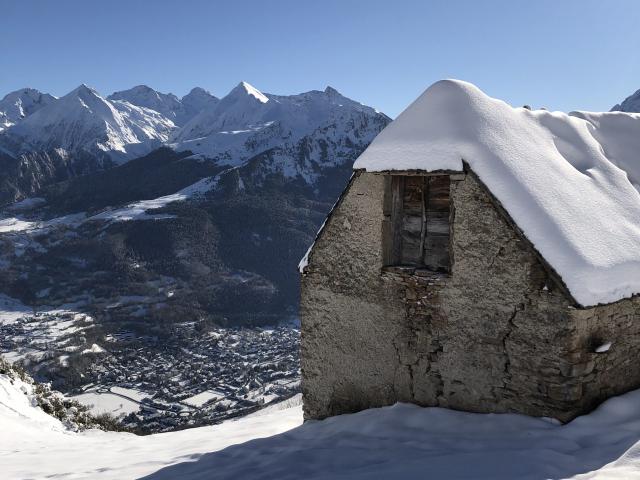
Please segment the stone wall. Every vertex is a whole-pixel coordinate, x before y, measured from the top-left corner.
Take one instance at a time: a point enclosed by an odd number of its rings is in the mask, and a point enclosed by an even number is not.
[[[574,387],[580,396],[581,410],[586,411],[590,410],[609,397],[623,393],[640,386],[640,369],[637,362],[640,357],[640,297],[624,300],[612,304],[586,309],[570,309],[569,316],[570,325],[573,331],[570,358]],[[609,343],[612,345],[606,351],[597,352],[597,348]]]
[[[452,265],[451,274],[438,274],[425,270],[382,266],[382,236],[384,176],[359,172],[334,211],[313,250],[302,283],[301,306],[302,332],[302,369],[305,418],[319,418],[402,401],[479,412],[518,412],[567,420],[586,411],[602,399],[640,384],[640,375],[633,375],[633,382],[624,379],[624,371],[635,358],[640,300],[628,301],[588,310],[574,309],[562,289],[547,272],[529,243],[516,232],[472,174],[451,183]],[[607,354],[594,354],[594,337],[615,342]]]
[[[381,215],[383,196],[383,176],[359,175],[354,178],[342,200],[335,208],[311,254],[301,288],[301,362],[305,418],[319,418],[375,406],[388,405],[400,399],[410,401],[408,389],[408,371],[399,368],[397,352],[393,340],[403,332],[405,323],[401,291],[399,287],[385,283],[380,274],[382,249],[381,228]],[[396,386],[404,385],[405,391],[399,391]]]

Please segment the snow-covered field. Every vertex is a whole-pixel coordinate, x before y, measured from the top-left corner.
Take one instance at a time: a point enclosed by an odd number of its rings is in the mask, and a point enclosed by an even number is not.
[[[196,407],[201,407],[206,403],[213,400],[217,399],[224,398],[225,394],[215,391],[208,390],[197,394],[184,400],[183,402],[188,405]]]
[[[126,415],[133,412],[138,412],[140,408],[139,402],[145,395],[135,390],[118,387],[111,387],[110,392],[105,388],[92,388],[79,395],[73,395],[68,397],[88,407],[92,413],[97,415],[105,413],[108,413],[117,417],[123,414]]]
[[[99,386],[94,386],[87,389],[82,393],[77,395],[69,395],[68,398],[75,400],[88,407],[92,413],[97,415],[105,413],[108,413],[116,417],[134,412],[139,412],[142,400],[150,396],[146,393],[135,389],[116,386],[107,387]]]
[[[94,431],[75,433],[65,430],[59,422],[30,404],[29,387],[0,374],[0,461],[3,479],[132,479],[136,478],[193,480],[198,479],[402,479],[423,478],[446,479],[627,479],[640,478],[640,390],[610,400],[594,412],[562,427],[551,421],[510,414],[499,415],[473,414],[401,404],[304,424],[299,401],[284,402],[247,417],[218,425],[142,437],[129,434]]]

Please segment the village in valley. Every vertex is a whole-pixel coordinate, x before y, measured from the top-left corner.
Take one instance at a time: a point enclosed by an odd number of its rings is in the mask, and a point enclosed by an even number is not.
[[[100,335],[90,316],[67,310],[34,313],[16,312],[11,320],[0,324],[0,355],[25,367],[43,381],[51,381],[54,387],[91,408],[95,414],[109,413],[118,419],[122,426],[140,433],[154,433],[215,423],[255,411],[271,403],[284,400],[298,393],[300,386],[300,372],[298,352],[299,328],[294,322],[270,328],[202,328],[198,322],[185,322],[173,325],[169,340],[125,331]]]

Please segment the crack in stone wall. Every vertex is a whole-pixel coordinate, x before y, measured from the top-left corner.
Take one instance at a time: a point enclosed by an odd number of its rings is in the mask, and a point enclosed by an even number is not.
[[[503,337],[502,338],[502,343],[505,360],[504,361],[504,386],[506,387],[508,383],[508,379],[510,378],[509,370],[511,362],[509,356],[509,349],[508,344],[509,338],[513,332],[517,327],[515,323],[515,319],[518,313],[522,308],[516,307],[511,315],[508,320],[508,328]]]

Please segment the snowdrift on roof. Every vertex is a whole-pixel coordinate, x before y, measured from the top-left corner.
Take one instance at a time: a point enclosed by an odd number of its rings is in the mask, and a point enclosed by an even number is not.
[[[500,202],[534,246],[562,278],[577,303],[583,306],[611,303],[640,292],[640,115],[619,112],[599,113],[573,112],[569,114],[513,107],[500,100],[489,97],[472,84],[455,80],[443,80],[432,85],[378,136],[354,164],[354,168],[374,172],[394,170],[462,171],[464,160]]]

